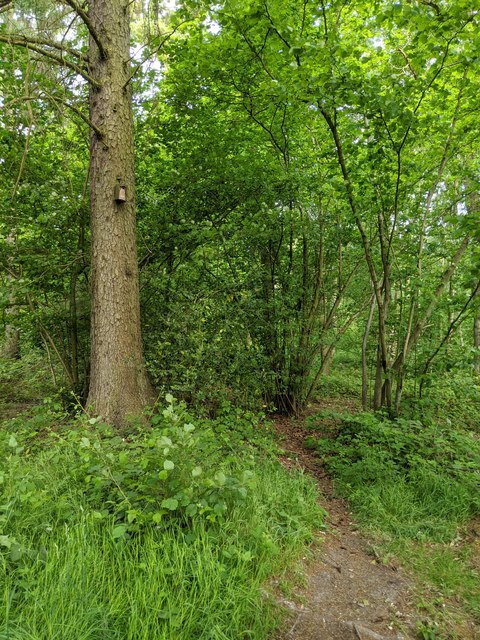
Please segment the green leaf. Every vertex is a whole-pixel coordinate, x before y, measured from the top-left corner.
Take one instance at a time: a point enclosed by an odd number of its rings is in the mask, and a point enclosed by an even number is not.
[[[174,402],[174,398],[171,393],[167,393],[165,397],[166,402],[170,404],[172,404]]]
[[[161,504],[161,506],[172,511],[174,511],[178,506],[178,502],[179,501],[174,498],[168,498],[164,500],[163,500]]]
[[[162,519],[164,514],[165,514],[165,511],[158,511],[153,514],[152,519],[153,522],[158,524]]]
[[[226,481],[226,477],[224,473],[222,472],[217,472],[214,477],[217,484],[221,486],[225,485]]]
[[[199,466],[197,466],[192,469],[192,475],[193,477],[197,477],[201,475],[202,473],[202,468]]]
[[[124,537],[126,533],[127,529],[125,525],[119,525],[113,528],[112,535],[113,539],[120,539]]]
[[[170,460],[165,460],[163,466],[165,471],[166,470],[173,470],[175,466],[174,462]]]
[[[5,547],[8,549],[10,549],[12,545],[12,539],[7,535],[0,535],[0,546]]]
[[[14,435],[12,434],[9,439],[8,442],[8,446],[12,448],[16,448],[18,445],[18,443]]]
[[[187,516],[192,517],[196,515],[198,510],[197,505],[192,503],[188,505],[187,506],[185,512]]]
[[[17,542],[13,542],[11,547],[10,550],[10,560],[13,562],[18,562],[21,558],[23,554],[24,550],[22,546],[18,543]]]
[[[132,523],[138,516],[138,511],[134,510],[128,510],[127,513],[127,517],[128,523]]]

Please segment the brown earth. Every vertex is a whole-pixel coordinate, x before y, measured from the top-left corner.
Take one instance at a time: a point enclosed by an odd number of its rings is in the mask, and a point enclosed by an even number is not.
[[[415,637],[416,612],[413,603],[413,586],[407,574],[396,564],[383,564],[376,555],[371,542],[360,533],[345,501],[335,495],[333,484],[319,458],[304,446],[304,440],[311,432],[303,427],[301,422],[278,416],[275,421],[276,429],[281,436],[284,453],[280,459],[287,468],[300,467],[316,478],[321,494],[321,504],[328,514],[327,527],[323,543],[313,551],[314,557],[305,568],[306,586],[295,594],[294,602],[281,598],[281,603],[291,611],[287,627],[277,636],[277,640],[407,640]],[[335,423],[325,424],[326,429],[335,428]]]

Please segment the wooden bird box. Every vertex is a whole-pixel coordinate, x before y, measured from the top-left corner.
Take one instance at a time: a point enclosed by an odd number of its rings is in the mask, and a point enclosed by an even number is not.
[[[121,203],[126,202],[126,185],[122,184],[119,180],[115,186],[114,194],[116,203]]]

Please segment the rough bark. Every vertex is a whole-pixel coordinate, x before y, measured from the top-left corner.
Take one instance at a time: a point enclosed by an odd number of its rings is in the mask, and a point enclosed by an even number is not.
[[[152,391],[145,368],[141,336],[136,238],[133,123],[130,82],[129,49],[130,36],[128,0],[89,0],[89,16],[95,33],[100,34],[105,48],[104,55],[90,35],[90,73],[96,82],[90,87],[90,119],[96,128],[91,135],[91,170],[92,291],[90,387],[86,405],[108,422],[121,426],[129,415],[138,415],[152,399]],[[125,202],[116,202],[115,191],[117,183],[126,187],[126,198]]]

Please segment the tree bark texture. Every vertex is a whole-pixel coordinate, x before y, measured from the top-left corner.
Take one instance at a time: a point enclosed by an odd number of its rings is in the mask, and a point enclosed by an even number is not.
[[[128,0],[89,0],[89,16],[94,28],[104,43],[104,56],[91,35],[90,40],[90,73],[98,85],[90,88],[90,118],[95,127],[91,135],[91,169],[92,298],[91,333],[91,367],[90,384],[87,406],[109,423],[121,426],[129,415],[138,415],[152,399],[153,394],[145,368],[141,335],[136,232],[134,166],[134,138],[130,78],[129,52],[130,37]],[[117,185],[125,187],[125,202],[117,202],[115,190]]]

